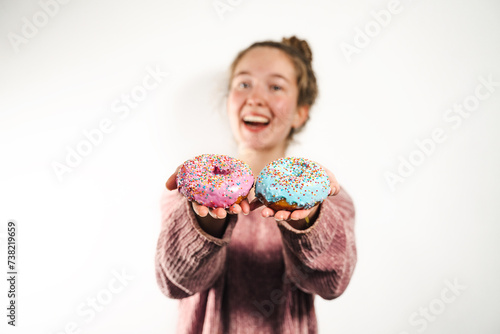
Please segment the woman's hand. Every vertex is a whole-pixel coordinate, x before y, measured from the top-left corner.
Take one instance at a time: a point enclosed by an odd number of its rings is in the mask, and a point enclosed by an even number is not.
[[[247,199],[245,199],[238,204],[233,205],[227,209],[221,208],[217,208],[213,209],[195,202],[191,202],[193,210],[198,216],[203,218],[208,216],[214,219],[220,219],[225,220],[228,214],[237,214],[242,213],[248,215],[250,211],[250,206]],[[182,166],[178,166],[176,170],[169,178],[166,183],[166,188],[169,190],[173,190],[177,189],[176,177],[181,167]]]
[[[319,207],[319,204],[310,209],[296,210],[291,212],[284,210],[275,211],[268,207],[264,208],[261,213],[264,218],[270,217],[274,217],[278,221],[284,220],[291,223],[292,227],[300,229],[306,228],[308,226],[313,223],[318,213],[317,211]],[[334,196],[338,194],[340,190],[340,187],[333,173],[329,170],[323,166],[322,167],[326,172],[329,178],[330,182],[330,191],[328,196]],[[263,205],[256,197],[250,204],[250,209],[253,210]]]

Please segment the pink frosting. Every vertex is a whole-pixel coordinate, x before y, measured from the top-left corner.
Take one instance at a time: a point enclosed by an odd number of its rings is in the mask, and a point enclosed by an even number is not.
[[[253,185],[254,179],[253,174],[248,165],[237,159],[225,155],[203,154],[185,162],[181,167],[176,179],[179,192],[190,200],[211,208],[227,208],[234,204],[240,197],[246,197]]]

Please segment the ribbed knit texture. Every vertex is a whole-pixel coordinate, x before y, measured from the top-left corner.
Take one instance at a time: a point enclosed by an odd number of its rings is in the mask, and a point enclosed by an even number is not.
[[[348,285],[356,263],[356,251],[354,229],[355,212],[352,200],[342,187],[338,195],[326,199],[321,205],[318,217],[313,225],[306,230],[300,231],[293,228],[286,222],[277,222],[272,218],[261,218],[261,207],[247,215],[230,215],[226,231],[220,239],[209,235],[200,228],[188,201],[176,191],[165,191],[161,198],[162,226],[157,246],[156,261],[156,276],[161,291],[170,298],[180,299],[177,333],[182,334],[234,333],[238,334],[261,333],[289,333],[306,334],[317,333],[317,323],[314,308],[314,296],[318,295],[325,299],[332,299],[341,295]]]

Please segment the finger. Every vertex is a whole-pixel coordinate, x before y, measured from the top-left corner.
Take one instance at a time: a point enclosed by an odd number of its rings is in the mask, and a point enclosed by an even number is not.
[[[223,208],[218,208],[214,209],[214,212],[216,212],[218,218],[222,219],[226,218],[227,214],[227,211]]]
[[[192,202],[192,206],[194,211],[198,216],[202,217],[206,217],[209,212],[209,209],[205,206],[199,205],[198,203],[194,202]]]
[[[300,220],[304,219],[309,216],[310,212],[311,214],[312,209],[307,209],[309,210],[296,210],[291,213],[290,218],[290,219],[295,220]]]
[[[330,182],[330,191],[328,196],[333,196],[338,194],[340,190],[340,186],[335,176],[330,170],[326,168],[322,165],[320,165],[325,171],[327,174],[329,178]]]
[[[331,190],[330,191],[329,196],[334,196],[338,194],[340,190],[340,186],[337,181],[334,175],[329,171],[328,170],[328,174],[330,181],[330,186]]]
[[[169,190],[173,190],[177,188],[176,177],[181,167],[181,165],[179,165],[176,169],[174,173],[170,176],[166,182],[166,188]]]
[[[290,217],[291,213],[291,212],[283,210],[280,210],[274,214],[274,218],[277,220],[286,220]]]
[[[240,205],[238,204],[234,204],[228,208],[228,213],[233,214],[238,214],[242,212],[242,209]]]
[[[331,189],[328,196],[333,196],[337,195],[340,191],[340,186],[337,184],[333,186],[331,186]]]
[[[264,205],[258,198],[254,198],[249,204],[249,208],[251,212],[252,211]]]
[[[216,219],[222,219],[226,218],[227,213],[225,209],[221,208],[216,208],[212,209],[209,209],[209,215]]]
[[[250,209],[250,205],[247,199],[244,199],[239,205],[244,215],[248,215],[249,214],[251,210]]]
[[[263,209],[261,213],[264,218],[270,217],[274,216],[274,210],[271,209],[267,207]]]

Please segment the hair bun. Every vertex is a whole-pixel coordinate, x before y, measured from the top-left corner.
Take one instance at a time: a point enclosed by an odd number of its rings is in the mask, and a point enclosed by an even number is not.
[[[282,41],[283,44],[290,46],[296,49],[310,62],[312,61],[312,52],[307,42],[307,41],[299,39],[295,36],[291,36],[290,38],[283,38]]]

